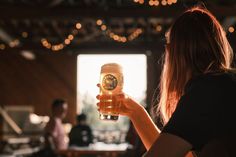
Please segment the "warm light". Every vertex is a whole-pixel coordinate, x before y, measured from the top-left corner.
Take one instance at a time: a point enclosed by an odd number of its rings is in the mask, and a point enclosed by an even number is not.
[[[141,34],[142,34],[143,30],[141,28],[137,28],[136,30],[127,37],[125,36],[121,36],[114,33],[109,30],[106,31],[106,33],[109,37],[118,42],[123,42],[123,43],[125,42],[134,40],[136,38]]]
[[[142,33],[142,29],[140,28],[138,29],[137,30],[136,32],[139,34]]]
[[[139,0],[140,5],[141,4],[144,4],[144,0]]]
[[[49,42],[45,47],[49,49],[51,49],[51,44]]]
[[[75,39],[74,38],[74,36],[70,34],[69,36],[68,34],[68,39],[71,40]]]
[[[49,117],[47,116],[39,116],[33,113],[30,113],[29,118],[30,122],[34,124],[40,124],[49,122]]]
[[[167,4],[170,5],[172,4],[172,0],[167,0]]]
[[[14,42],[15,41],[11,41],[9,44],[10,47],[12,48],[16,46]]]
[[[173,3],[177,3],[177,0],[172,0]]]
[[[114,33],[111,33],[109,35],[112,39],[114,35]]]
[[[45,46],[49,45],[48,44],[48,42],[47,41],[43,41],[42,45],[43,44]]]
[[[133,33],[129,35],[128,40],[131,41],[135,39],[143,32],[141,28],[137,28],[139,29],[136,29]]]
[[[22,32],[22,36],[23,38],[27,38],[28,37],[28,33],[26,32]]]
[[[55,51],[59,51],[60,49],[59,45],[54,45],[53,47],[52,45],[52,50]]]
[[[126,37],[122,37],[121,40],[121,42],[126,42],[127,41]]]
[[[82,25],[79,23],[77,23],[76,26],[77,29],[81,29]]]
[[[58,51],[58,46],[56,44],[54,47],[55,52],[56,51]]]
[[[98,19],[96,22],[96,24],[100,26],[101,24],[102,26],[102,22],[103,23],[101,19]]]
[[[36,58],[35,54],[31,51],[25,50],[21,51],[22,58],[23,57],[28,60],[35,60]]]
[[[45,40],[43,43],[43,46],[47,47],[48,45],[48,44]]]
[[[162,30],[162,26],[161,25],[157,25],[156,27],[156,31],[160,32]]]
[[[154,1],[150,0],[149,3],[150,6],[153,6],[154,5]]]
[[[101,30],[105,31],[107,29],[106,25],[102,25],[101,28]]]
[[[55,51],[56,51],[55,46],[52,46],[52,50]]]
[[[114,35],[113,38],[114,40],[118,40],[119,38],[119,36],[118,35]]]
[[[20,42],[18,39],[16,39],[13,41],[16,47],[17,46],[21,43]]]
[[[129,41],[132,41],[134,38],[133,34],[132,36],[131,34],[128,38]]]
[[[0,49],[3,50],[4,50],[6,46],[4,44],[0,44]]]
[[[42,38],[41,40],[41,44],[42,43],[47,40],[44,38]]]
[[[70,44],[71,41],[69,39],[65,39],[65,41],[64,41],[66,45]]]
[[[157,0],[156,1],[155,0],[153,4],[156,6],[160,5],[159,4],[159,1]]]
[[[164,6],[168,4],[167,3],[166,0],[162,0],[161,4]]]
[[[63,49],[64,47],[64,45],[62,44],[57,45],[59,46],[59,49]]]
[[[119,37],[118,40],[118,42],[122,42],[122,38],[124,37]]]
[[[173,3],[177,3],[177,0],[149,0],[148,3],[150,6],[156,6],[160,5],[160,1],[162,5],[165,6],[168,4],[168,5],[172,5]],[[134,0],[135,3],[139,2],[137,3],[141,4],[144,4],[145,1],[143,0]]]
[[[230,26],[228,29],[229,32],[232,33],[235,31],[234,27]]]

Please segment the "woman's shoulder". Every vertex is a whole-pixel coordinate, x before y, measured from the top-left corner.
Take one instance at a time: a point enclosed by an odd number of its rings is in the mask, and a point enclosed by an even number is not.
[[[199,75],[194,77],[188,81],[185,87],[185,92],[190,90],[193,89],[199,88],[204,89],[209,89],[207,88],[213,89],[217,88],[217,87],[222,89],[223,88],[232,87],[236,88],[236,71],[234,70],[229,70],[227,71],[221,72],[207,73]]]

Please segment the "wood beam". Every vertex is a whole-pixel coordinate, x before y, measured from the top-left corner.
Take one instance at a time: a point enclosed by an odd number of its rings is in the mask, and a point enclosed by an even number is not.
[[[125,8],[109,9],[105,10],[97,8],[81,8],[59,7],[51,8],[29,7],[18,7],[0,6],[0,19],[69,19],[76,19],[89,17],[90,18],[98,18],[121,17],[175,17],[179,15],[182,11],[186,9],[184,5],[176,5],[156,8],[156,7],[147,8],[143,7],[133,8]],[[234,7],[218,6],[210,6],[207,8],[217,16],[221,17],[230,16],[236,16],[236,10]]]
[[[128,53],[126,52],[135,53],[142,53],[148,50],[153,50],[164,51],[164,42],[162,45],[161,43],[157,44],[157,42],[136,42],[126,43],[106,42],[85,42],[87,43],[83,43],[76,45],[70,45],[65,48],[61,51],[57,51],[54,53],[59,53],[65,51],[70,51],[74,53],[96,53]],[[53,53],[53,51],[47,49],[41,46],[41,44],[34,45],[30,44],[31,45],[24,45],[24,47],[22,47],[8,48],[3,51],[8,52],[6,53],[10,52],[14,53],[14,52],[18,53],[22,51],[23,50],[29,50],[36,53],[38,52],[41,53]]]

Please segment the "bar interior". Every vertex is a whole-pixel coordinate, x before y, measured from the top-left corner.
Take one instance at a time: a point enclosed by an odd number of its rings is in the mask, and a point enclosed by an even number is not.
[[[164,97],[160,92],[165,84],[160,83],[163,79],[163,72],[165,53],[170,45],[170,53],[185,40],[183,32],[183,39],[178,40],[174,48],[168,40],[172,41],[175,25],[181,20],[176,20],[185,11],[195,6],[206,8],[214,15],[219,22],[233,50],[236,48],[236,0],[206,0],[202,2],[197,0],[0,0],[0,157],[114,157],[141,157],[147,152],[147,157],[155,157],[148,154],[155,151],[157,157],[162,157],[162,152],[158,152],[157,145],[153,144],[155,138],[162,138],[166,133],[175,133],[168,123],[163,122],[161,115],[157,113],[157,106]],[[142,115],[132,110],[130,114],[127,110],[135,105],[128,101],[134,99],[142,109],[148,111]],[[187,141],[186,147],[190,151],[195,151],[194,140],[190,141],[183,135],[181,141]],[[186,125],[178,120],[179,124],[174,124],[178,114],[188,115],[178,111],[171,121],[177,129],[180,123]],[[189,157],[199,156],[199,153],[192,153],[183,156]],[[200,120],[198,125],[205,127],[205,122]],[[180,62],[173,67],[173,71],[180,66]],[[177,76],[187,75],[187,70]],[[192,38],[197,39],[197,34],[193,33]],[[122,102],[117,98],[115,94],[120,95]],[[195,118],[190,117],[191,121],[197,119],[197,113]],[[236,63],[233,56],[232,67]],[[178,157],[169,153],[168,157]],[[103,98],[107,94],[112,98]],[[191,30],[191,25],[184,30]],[[164,128],[164,133],[157,133]],[[205,54],[206,60],[211,57]],[[236,97],[236,87],[233,92]],[[224,123],[218,126],[224,128]],[[222,105],[222,109],[229,107]],[[122,107],[126,107],[124,114]],[[170,85],[167,90],[172,90]],[[142,126],[138,125],[143,120]],[[231,104],[236,104],[236,100]],[[187,147],[189,143],[191,147]]]

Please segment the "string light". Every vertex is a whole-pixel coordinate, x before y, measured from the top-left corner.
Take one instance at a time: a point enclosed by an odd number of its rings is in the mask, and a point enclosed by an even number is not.
[[[78,23],[77,22],[76,27],[78,30],[82,28],[82,27],[81,23]]]
[[[3,44],[0,44],[0,49],[3,50],[7,47]]]
[[[229,32],[232,33],[235,31],[234,27],[230,26],[228,29]]]
[[[139,0],[140,5],[141,4],[144,4],[144,0]]]
[[[19,46],[20,42],[19,39],[16,39],[10,42],[9,43],[9,47],[13,48],[17,46]]]
[[[54,44],[50,43],[46,38],[42,38],[41,41],[41,43],[45,48],[50,49],[53,51],[58,51],[64,49],[67,45],[71,44],[74,39],[74,36],[78,34],[78,29],[79,31],[82,27],[81,22],[80,24],[79,22],[75,24],[75,29],[73,29],[71,33],[67,36],[62,43]]]
[[[167,0],[167,4],[170,5],[174,2],[171,0]]]
[[[150,6],[157,6],[161,3],[157,0],[150,0],[149,3]]]
[[[137,38],[143,33],[143,29],[141,28],[136,28],[133,32],[126,36],[117,34],[108,29],[107,25],[103,23],[103,20],[99,19],[96,22],[97,26],[104,32],[104,34],[111,38],[111,39],[115,41],[124,43],[135,40]],[[78,22],[78,23],[75,24],[75,27],[71,32],[63,41],[63,42],[55,44],[50,43],[48,39],[44,38],[41,39],[41,42],[42,46],[50,50],[54,51],[58,51],[63,49],[67,46],[71,44],[75,38],[75,35],[77,35],[79,31],[82,27],[82,24]],[[0,44],[0,50],[3,50],[7,48],[7,46],[13,48],[20,45],[20,41],[19,39],[15,39],[8,43],[8,45]],[[151,5],[159,5],[159,1],[157,0],[150,0],[149,3]],[[155,28],[156,31],[160,32],[162,31],[162,27],[159,23]],[[24,31],[25,32],[21,32],[21,36],[24,38],[27,38],[28,36],[28,32]],[[234,32],[234,28],[229,26],[228,31],[232,33]],[[173,4],[174,2],[174,0],[162,0],[167,2],[172,1]],[[141,0],[136,0],[137,2]]]
[[[107,29],[107,26],[103,24],[101,27],[101,30],[104,31]]]
[[[21,34],[23,38],[27,38],[28,37],[28,33],[26,32],[22,32],[22,34]]]
[[[159,32],[163,31],[162,30],[162,26],[161,25],[157,25],[156,27],[156,31]]]
[[[173,3],[177,3],[177,0],[172,0]]]
[[[8,43],[8,45],[10,48],[14,48],[20,45],[20,40],[19,39],[15,39],[11,41]],[[7,45],[3,44],[0,44],[0,49],[3,50],[7,48]]]
[[[143,4],[144,2],[144,0],[134,0],[135,3]]]
[[[164,6],[169,5],[171,5],[177,3],[177,0],[149,0],[148,2],[149,6],[159,6],[160,4]],[[134,0],[135,3],[144,4],[144,0]]]
[[[68,39],[72,41],[74,38],[74,37],[71,33],[69,36],[68,34]]]
[[[143,33],[143,30],[141,28],[137,28],[136,30],[126,37],[127,36],[122,36],[117,34],[113,32],[109,29],[107,27],[103,22],[103,21],[99,19],[99,20],[96,21],[96,24],[101,27],[99,28],[103,31],[105,31],[105,34],[109,36],[109,37],[115,41],[124,43],[128,41],[131,41],[135,39]]]
[[[136,29],[133,33],[132,33],[128,36],[128,40],[131,41],[135,39],[143,32],[141,28]]]
[[[101,19],[98,19],[96,22],[96,24],[99,26],[103,24],[101,23],[103,23]]]
[[[64,43],[67,45],[68,45],[72,42],[68,39],[65,39]]]
[[[164,7],[165,6],[167,5],[167,1],[166,0],[162,0],[161,3]]]

